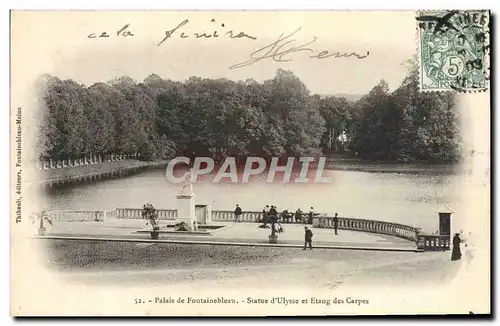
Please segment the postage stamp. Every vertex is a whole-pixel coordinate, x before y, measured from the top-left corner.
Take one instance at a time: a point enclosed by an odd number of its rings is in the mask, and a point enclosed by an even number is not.
[[[419,11],[416,16],[418,35],[420,74],[420,91],[447,91],[452,90],[466,92],[484,91],[488,88],[489,74],[489,12],[482,10],[461,11],[455,10],[439,11]]]

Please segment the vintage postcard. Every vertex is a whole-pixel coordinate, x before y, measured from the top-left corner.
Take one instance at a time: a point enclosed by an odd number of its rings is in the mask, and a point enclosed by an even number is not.
[[[491,314],[490,271],[490,11],[472,10],[372,11],[11,11],[11,315],[17,316],[295,316]]]

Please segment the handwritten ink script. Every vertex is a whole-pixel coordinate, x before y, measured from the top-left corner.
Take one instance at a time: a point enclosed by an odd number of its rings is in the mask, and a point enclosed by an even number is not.
[[[165,35],[163,39],[157,44],[159,46],[164,43],[167,39],[171,38],[173,34],[190,22],[186,19],[171,30],[165,31]],[[246,38],[254,40],[257,38],[247,34],[243,32],[236,33],[231,30],[223,34],[233,38]],[[207,34],[206,32],[202,33],[193,33],[192,36],[198,39],[201,38],[206,38],[206,39],[219,37],[218,31],[214,29],[214,31]],[[181,38],[189,38],[189,35],[182,31],[179,36]],[[225,27],[225,23],[221,23],[221,27]],[[216,22],[213,18],[211,22]]]
[[[316,52],[307,46],[315,42],[318,38],[314,37],[313,40],[299,45],[295,45],[295,39],[290,38],[302,29],[299,28],[285,37],[282,33],[277,40],[261,48],[250,54],[250,60],[249,60],[230,66],[229,69],[241,68],[255,63],[264,59],[271,59],[277,62],[287,62],[292,61],[290,54],[299,52],[314,53]],[[353,52],[348,53],[346,52],[335,52],[329,53],[329,51],[324,50],[318,53],[310,55],[309,58],[318,59],[350,57],[354,57],[358,59],[363,59],[369,57],[369,50],[364,54],[360,54]]]
[[[127,37],[130,36],[134,36],[134,34],[129,30],[130,24],[126,24],[121,28],[117,30],[116,35],[117,36]],[[98,37],[97,34],[93,33],[90,34],[86,37],[90,39],[103,38],[108,38],[111,36],[105,31],[102,31]]]
[[[164,36],[160,42],[156,46],[160,46],[170,38],[172,38],[176,32],[179,38],[183,39],[190,38],[200,39],[201,38],[207,39],[214,38],[218,38],[220,31],[216,29],[210,32],[203,32],[188,33],[180,30],[185,26],[189,24],[189,20],[186,19],[172,29],[171,29],[164,32]],[[245,38],[253,40],[258,39],[254,36],[250,35],[245,32],[237,32],[230,30],[220,35],[226,36],[232,39]],[[130,30],[130,24],[126,24],[116,32],[116,36],[127,37],[136,35]],[[107,38],[111,37],[112,34],[108,34],[108,31],[104,31],[100,33],[91,33],[86,37],[90,39]],[[227,26],[223,23],[220,25],[223,29]],[[216,23],[215,19],[212,19],[211,22]]]
[[[288,35],[281,34],[277,40],[251,53],[248,60],[229,66],[229,69],[233,69],[242,68],[256,63],[262,60],[268,59],[277,62],[291,62],[294,54],[302,53],[307,54],[309,59],[338,59],[342,58],[365,59],[370,55],[369,50],[363,53],[351,52],[342,52],[338,51],[332,52],[325,50],[317,51],[310,47],[318,38],[313,36],[313,39],[304,43],[298,44],[294,36],[302,29],[300,27]],[[229,37],[231,39],[238,39],[257,40],[257,37],[243,31],[237,32],[230,30],[224,33],[225,24],[223,22],[220,26],[222,30],[216,29],[209,32],[200,32],[188,33],[185,29],[190,22],[187,18],[173,28],[165,31],[163,37],[156,45],[159,46],[166,44],[168,40],[175,37],[182,39],[215,39],[221,36]],[[100,39],[114,37],[121,37],[125,38],[135,36],[131,29],[130,24],[126,24],[114,33],[110,34],[106,31],[99,33],[92,33],[88,34],[87,38],[92,39]],[[215,19],[211,19],[211,23],[216,23]]]
[[[338,289],[344,282],[344,281],[343,277],[339,276],[341,277],[337,277],[333,282],[327,284],[332,292]]]

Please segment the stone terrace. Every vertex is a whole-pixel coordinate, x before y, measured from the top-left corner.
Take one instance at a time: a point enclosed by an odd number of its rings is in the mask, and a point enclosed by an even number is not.
[[[147,240],[151,238],[148,234],[137,234],[137,230],[148,230],[144,220],[122,219],[109,219],[104,222],[54,222],[53,226],[48,226],[46,236],[98,238],[137,240]],[[339,230],[337,237],[332,229],[312,228],[313,234],[313,246],[326,247],[336,247],[357,249],[404,250],[415,250],[417,245],[413,242],[390,236],[360,232]],[[208,235],[197,234],[167,233],[160,234],[160,240],[198,243],[203,242],[243,244],[268,245],[268,236],[271,230],[258,228],[260,223],[213,222],[213,225],[225,226],[220,229],[214,230]],[[296,224],[283,224],[284,232],[279,234],[278,245],[293,246],[302,246],[304,242],[304,225]],[[169,221],[161,221],[161,228],[165,230]]]

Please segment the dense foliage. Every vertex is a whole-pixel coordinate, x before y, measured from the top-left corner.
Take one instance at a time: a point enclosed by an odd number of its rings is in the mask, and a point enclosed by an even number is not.
[[[420,92],[418,82],[418,72],[415,65],[410,62],[410,72],[400,87],[390,94],[387,83],[383,80],[366,95],[357,102],[351,119],[350,132],[352,139],[351,149],[362,158],[380,160],[406,162],[453,163],[460,161],[461,149],[461,142],[459,126],[459,118],[453,94],[449,92]]]
[[[452,162],[458,160],[459,136],[452,94],[419,93],[416,71],[412,71],[396,91],[389,93],[387,84],[383,81],[356,103],[340,97],[311,95],[307,88],[293,73],[279,69],[273,79],[259,83],[253,80],[236,82],[225,79],[204,79],[193,77],[184,82],[165,80],[153,74],[139,84],[127,76],[105,83],[97,83],[89,87],[51,76],[44,76],[43,111],[44,116],[39,127],[37,150],[40,158],[64,159],[75,158],[90,154],[126,154],[139,153],[141,158],[147,160],[168,158],[175,155],[196,156],[209,156],[215,158],[257,156],[261,157],[311,155],[318,154],[328,146],[328,142],[345,132],[349,140],[349,147],[362,158],[407,161]]]

